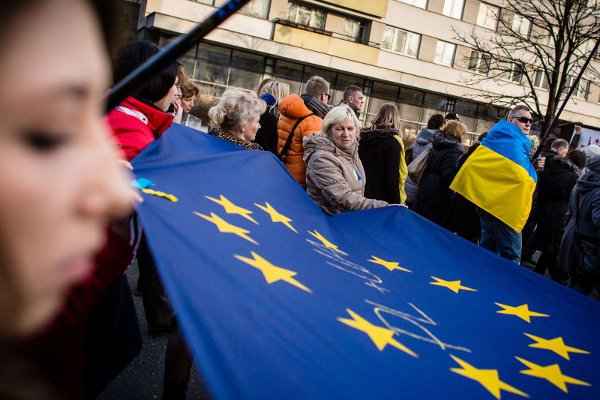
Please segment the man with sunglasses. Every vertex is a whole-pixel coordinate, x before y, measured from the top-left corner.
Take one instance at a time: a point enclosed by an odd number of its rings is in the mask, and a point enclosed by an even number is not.
[[[528,107],[523,105],[518,105],[513,108],[509,113],[507,119],[510,122],[516,125],[525,135],[529,135],[533,122],[532,115]]]
[[[480,216],[481,230],[481,246],[490,250],[505,258],[520,264],[522,248],[522,233],[515,230],[487,212],[482,211]],[[516,105],[509,113],[507,117],[507,121],[517,126],[524,135],[528,135],[531,129],[533,121],[529,108],[523,105]]]

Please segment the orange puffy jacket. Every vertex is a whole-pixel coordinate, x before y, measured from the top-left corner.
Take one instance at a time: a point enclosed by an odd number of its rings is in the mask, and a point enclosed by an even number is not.
[[[304,187],[305,185],[305,164],[303,160],[304,147],[303,146],[303,137],[318,133],[321,129],[322,119],[315,115],[310,115],[311,113],[300,96],[293,94],[280,99],[279,106],[280,116],[278,122],[278,141],[277,150],[280,154],[293,127],[300,118],[308,116],[296,128],[289,150],[285,159],[285,164],[294,179]]]

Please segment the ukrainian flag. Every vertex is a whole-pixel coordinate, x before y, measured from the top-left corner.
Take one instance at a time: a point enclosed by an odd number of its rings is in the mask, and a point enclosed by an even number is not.
[[[481,144],[466,161],[457,174],[450,187],[454,191],[460,194],[479,207],[505,223],[516,231],[521,232],[525,225],[531,210],[533,194],[536,186],[537,176],[529,158],[531,143],[517,126],[503,119],[490,130]]]

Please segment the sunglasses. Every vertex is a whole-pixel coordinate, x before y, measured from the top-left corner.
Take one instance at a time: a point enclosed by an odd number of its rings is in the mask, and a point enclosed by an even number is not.
[[[516,117],[517,120],[522,123],[525,124],[529,123],[530,125],[533,124],[533,119],[526,117]]]

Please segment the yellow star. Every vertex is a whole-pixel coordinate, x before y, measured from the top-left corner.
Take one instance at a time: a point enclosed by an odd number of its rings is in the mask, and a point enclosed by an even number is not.
[[[459,290],[467,291],[471,291],[473,292],[478,290],[466,286],[462,286],[460,280],[453,281],[449,281],[433,276],[430,277],[435,280],[429,284],[448,288],[448,289],[457,294],[461,291]]]
[[[383,351],[386,346],[389,345],[414,357],[418,357],[416,353],[394,339],[395,331],[372,324],[350,309],[345,309],[352,318],[353,319],[341,318],[337,318],[338,321],[344,324],[360,331],[368,335],[379,351]]]
[[[549,317],[549,315],[533,311],[530,311],[528,305],[524,304],[517,306],[511,306],[499,303],[494,303],[498,306],[502,308],[502,310],[496,312],[500,314],[513,315],[529,323],[531,322],[531,317]]]
[[[501,399],[501,391],[503,390],[524,397],[529,397],[527,394],[501,380],[497,370],[489,369],[478,369],[458,357],[451,355],[450,357],[458,364],[459,364],[461,368],[451,368],[450,371],[476,381],[497,399]]]
[[[160,191],[147,188],[145,188],[141,190],[141,191],[146,194],[160,198],[162,198],[171,202],[178,202],[178,198],[175,195]]]
[[[314,231],[308,231],[309,234],[321,242],[326,249],[329,249],[344,255],[347,253],[345,253],[339,249],[339,247],[331,242],[321,234],[317,231],[316,230]]]
[[[567,384],[570,384],[584,386],[592,386],[589,383],[563,374],[558,364],[553,364],[546,366],[538,365],[519,357],[514,357],[528,368],[527,370],[521,370],[520,373],[526,375],[535,377],[547,380],[548,382],[562,390],[563,392],[568,393]]]
[[[254,244],[258,245],[258,243],[248,235],[251,232],[242,228],[231,224],[226,221],[217,215],[213,213],[210,214],[210,217],[205,215],[198,212],[194,212],[194,214],[201,218],[206,220],[214,224],[221,233],[228,233],[233,234],[242,238]]]
[[[219,199],[213,198],[215,197],[206,196],[206,198],[222,206],[227,214],[239,215],[244,218],[253,223],[258,225],[258,223],[255,219],[250,216],[253,212],[247,209],[240,207],[233,203],[221,194]]]
[[[311,290],[293,277],[298,274],[293,271],[279,267],[273,264],[254,252],[250,252],[253,258],[249,258],[237,255],[235,255],[235,258],[261,271],[266,282],[270,284],[280,281],[283,281],[306,292],[311,293]]]
[[[255,203],[255,206],[259,208],[269,215],[273,223],[281,223],[294,232],[297,233],[299,232],[291,225],[292,219],[291,219],[280,213],[267,202],[266,201],[265,206]]]
[[[528,337],[534,341],[535,343],[530,344],[529,347],[533,348],[542,349],[548,350],[553,352],[565,359],[570,360],[570,356],[569,353],[584,354],[591,354],[588,351],[574,347],[566,345],[562,337],[559,337],[551,339],[546,339],[527,333],[523,333]]]
[[[398,270],[406,272],[412,272],[411,270],[401,267],[400,266],[398,262],[391,261],[387,261],[378,257],[374,256],[372,256],[372,258],[368,261],[372,263],[380,265],[384,267],[390,271]]]

